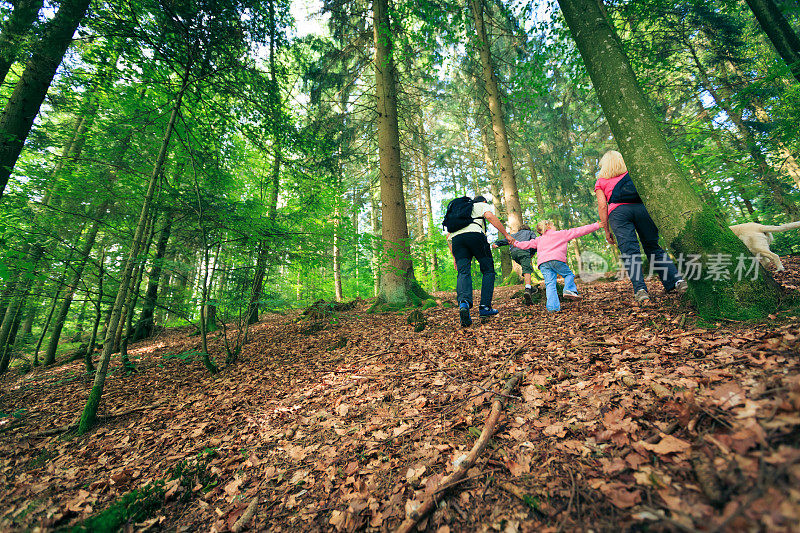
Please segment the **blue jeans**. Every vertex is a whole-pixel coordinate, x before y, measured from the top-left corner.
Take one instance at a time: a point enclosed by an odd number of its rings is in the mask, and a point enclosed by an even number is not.
[[[489,244],[484,233],[469,232],[452,237],[452,252],[456,262],[457,272],[457,297],[458,303],[467,302],[471,308],[473,304],[473,291],[471,271],[471,265],[473,257],[478,260],[482,277],[480,300],[480,305],[491,309],[496,274]]]
[[[642,267],[641,250],[639,246],[639,239],[650,264],[650,269],[658,275],[666,291],[674,289],[676,282],[681,278],[673,262],[665,250],[658,245],[658,229],[643,204],[624,204],[615,208],[609,216],[608,220],[610,229],[614,233],[623,263],[631,280],[634,293],[646,288]]]
[[[577,293],[577,287],[575,283],[575,277],[568,265],[564,262],[556,260],[550,260],[538,266],[544,278],[546,290],[546,304],[547,310],[552,312],[560,310],[560,303],[557,291],[557,276],[560,275],[564,278],[565,285],[564,290]]]

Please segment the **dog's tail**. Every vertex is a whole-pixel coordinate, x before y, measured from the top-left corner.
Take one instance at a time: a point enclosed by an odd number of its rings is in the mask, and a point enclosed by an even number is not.
[[[795,229],[800,229],[800,221],[793,222],[784,224],[778,226],[768,225],[761,225],[760,229],[764,232],[770,233],[781,232],[787,231]]]

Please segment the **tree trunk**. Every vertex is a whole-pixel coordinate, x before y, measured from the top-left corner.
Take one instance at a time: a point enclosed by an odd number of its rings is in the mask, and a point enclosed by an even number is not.
[[[85,407],[82,413],[78,430],[80,434],[86,433],[95,423],[99,405],[106,378],[113,347],[113,337],[119,324],[127,294],[132,278],[133,268],[145,237],[145,231],[152,201],[158,180],[161,175],[169,147],[170,141],[183,97],[189,82],[191,64],[189,62],[184,73],[181,87],[177,94],[176,98],[153,169],[144,199],[132,244],[124,269],[120,277],[120,285],[115,300],[108,331],[104,340],[102,353],[99,367],[96,372],[94,382]]]
[[[353,253],[355,276],[355,293],[356,298],[361,298],[360,287],[360,241],[360,233],[359,216],[361,208],[363,204],[363,190],[359,187],[354,186],[352,193],[353,199],[351,217],[351,222],[353,234]]]
[[[484,15],[483,0],[470,0],[477,34],[483,74],[495,140],[495,145],[500,168],[500,175],[503,186],[505,204],[508,216],[507,226],[512,233],[517,232],[522,222],[522,214],[512,158],[507,136],[505,120],[502,108],[500,92],[495,75],[491,53],[484,22]]]
[[[56,351],[67,316],[72,303],[75,291],[82,277],[85,267],[95,243],[102,219],[104,218],[109,202],[105,200],[97,210],[95,214],[95,221],[86,236],[83,247],[80,252],[80,258],[77,264],[74,268],[72,276],[66,286],[63,301],[55,320],[54,327],[44,358],[44,365],[54,364]]]
[[[333,256],[333,275],[335,300],[340,303],[343,299],[342,288],[341,255],[341,223],[340,202],[339,197],[342,189],[338,186],[337,187],[334,210],[332,254]]]
[[[426,240],[430,255],[430,274],[432,290],[435,292],[439,290],[438,270],[438,260],[434,243],[434,235],[436,231],[436,227],[434,223],[431,196],[430,171],[429,150],[427,140],[425,134],[424,122],[421,116],[419,125],[421,149],[422,151],[421,158],[422,182],[424,197],[424,201],[428,224],[428,232]]]
[[[778,53],[788,66],[796,80],[800,83],[800,39],[773,0],[746,0],[762,28],[765,32]]]
[[[155,237],[155,227],[157,218],[154,213],[149,218],[147,234],[148,236],[146,243],[142,248],[140,254],[142,259],[138,261],[133,274],[133,282],[127,296],[123,317],[120,322],[120,327],[118,331],[120,358],[125,370],[131,372],[135,372],[137,367],[130,361],[127,349],[132,334],[133,324],[133,320],[141,288],[141,284],[144,274],[146,258],[149,254],[149,250]]]
[[[483,147],[483,157],[487,175],[489,182],[493,205],[496,215],[503,221],[506,217],[506,210],[502,202],[505,195],[496,174],[493,160],[491,154],[490,140],[487,131],[486,125],[480,129]],[[509,247],[501,247],[499,251],[501,272],[501,276],[505,281],[512,272],[516,271],[518,276],[522,276],[521,266],[512,261]]]
[[[37,45],[0,118],[0,199],[4,190],[50,85],[76,30],[88,7],[90,0],[64,0],[41,40]]]
[[[13,10],[3,25],[0,35],[0,85],[4,82],[12,64],[16,61],[21,46],[36,20],[43,5],[43,0],[17,0],[14,4]]]
[[[90,338],[84,358],[84,361],[87,374],[93,373],[95,369],[93,364],[92,357],[96,347],[97,334],[102,316],[102,303],[104,296],[103,288],[104,284],[104,272],[105,248],[101,252],[98,265],[98,278],[97,299],[95,305],[95,317]]]
[[[74,343],[80,342],[85,332],[85,326],[84,322],[86,317],[86,310],[88,303],[88,298],[85,294],[78,316],[76,320],[76,329],[70,341]]]
[[[57,289],[53,297],[51,305],[44,323],[38,340],[34,350],[34,355],[33,366],[39,366],[39,352],[43,341],[46,335],[54,313],[61,292]]]
[[[12,341],[16,335],[18,324],[17,319],[24,308],[35,276],[41,260],[44,254],[44,247],[36,244],[30,258],[30,267],[26,276],[23,271],[17,272],[16,277],[12,282],[14,286],[10,300],[3,317],[3,321],[0,325],[0,374],[8,370]],[[12,294],[18,290],[18,294]]]
[[[501,275],[504,280],[515,270],[515,267],[519,269],[518,275],[522,276],[521,267],[512,261],[509,247],[504,246],[499,248]],[[502,219],[505,217],[505,210],[501,200],[502,196],[499,180],[493,175],[490,178],[490,189],[493,199],[493,207],[498,217]]]
[[[373,296],[379,296],[380,292],[380,277],[381,255],[381,249],[379,237],[381,229],[380,226],[380,215],[378,206],[378,202],[379,190],[377,193],[371,189],[370,192],[370,208],[372,235],[372,263],[373,285]]]
[[[164,218],[165,224],[160,233],[156,249],[156,253],[148,277],[148,286],[142,311],[133,338],[133,342],[149,337],[153,334],[154,326],[154,314],[156,306],[161,275],[164,258],[171,232],[172,224],[172,211],[167,211]]]
[[[386,256],[382,271],[380,299],[394,306],[406,306],[410,300],[422,298],[426,296],[416,281],[411,259],[401,163],[396,92],[396,71],[393,57],[392,34],[387,0],[373,0],[373,29],[375,48],[375,80],[378,118],[377,119],[381,200],[383,249]]]
[[[531,152],[528,149],[526,152],[532,184],[533,184],[535,196],[537,204],[537,208],[540,218],[546,218],[546,209],[542,194],[539,176],[536,170]]]
[[[270,73],[270,90],[268,94],[272,124],[273,157],[271,198],[268,207],[268,219],[270,227],[274,224],[277,216],[277,203],[279,195],[281,162],[282,164],[281,127],[280,121],[281,113],[281,105],[280,88],[278,83],[275,57],[276,53],[276,40],[277,36],[274,0],[270,0],[268,6],[268,27],[270,35],[269,63]],[[248,310],[248,325],[258,322],[259,309],[264,277],[266,273],[266,262],[268,258],[268,238],[259,243],[259,248]]]
[[[699,255],[703,265],[709,265],[711,254],[728,254],[736,265],[737,258],[745,258],[756,270],[758,279],[737,279],[732,267],[726,270],[731,279],[708,279],[688,280],[690,297],[703,316],[739,319],[765,316],[774,311],[779,303],[779,288],[770,275],[752,257],[742,243],[727,227],[720,224],[715,213],[703,205],[669,149],[618,40],[595,0],[559,0],[563,14],[582,56],[605,115],[641,196],[668,246],[679,258]]]
[[[32,336],[32,330],[33,324],[38,314],[39,310],[39,306],[37,302],[33,302],[29,304],[27,312],[25,316],[25,321],[22,325],[22,330],[21,334],[22,339],[27,340]]]

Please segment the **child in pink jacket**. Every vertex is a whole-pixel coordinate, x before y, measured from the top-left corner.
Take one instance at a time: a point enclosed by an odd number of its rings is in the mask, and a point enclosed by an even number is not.
[[[523,250],[536,249],[538,266],[544,277],[546,290],[546,307],[549,312],[556,312],[560,310],[560,303],[557,291],[557,276],[561,275],[564,279],[565,284],[563,296],[568,299],[579,299],[574,274],[566,263],[567,255],[567,245],[569,241],[598,230],[600,223],[595,223],[565,230],[556,230],[552,222],[546,220],[537,223],[537,231],[541,236],[529,241],[517,241],[514,246]]]

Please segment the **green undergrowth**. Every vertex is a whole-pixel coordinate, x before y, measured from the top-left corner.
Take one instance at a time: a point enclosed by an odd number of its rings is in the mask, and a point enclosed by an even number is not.
[[[503,287],[517,285],[523,283],[523,278],[516,272],[513,271],[498,285]]]
[[[61,532],[76,533],[90,532],[95,533],[109,533],[118,531],[128,524],[144,521],[152,516],[164,505],[168,482],[179,480],[178,500],[184,503],[188,502],[195,493],[192,488],[198,484],[202,487],[201,492],[206,493],[219,483],[219,479],[209,470],[210,463],[217,454],[216,450],[207,448],[194,457],[180,462],[167,472],[166,477],[124,494],[111,503],[106,509],[91,516],[80,523],[70,527],[60,529]]]
[[[140,522],[146,519],[162,506],[165,493],[164,482],[160,480],[152,484],[149,484],[139,489],[126,493],[116,500],[105,510],[90,517],[78,525],[60,530],[64,532],[75,533],[89,532],[104,533],[116,532],[126,524]]]

